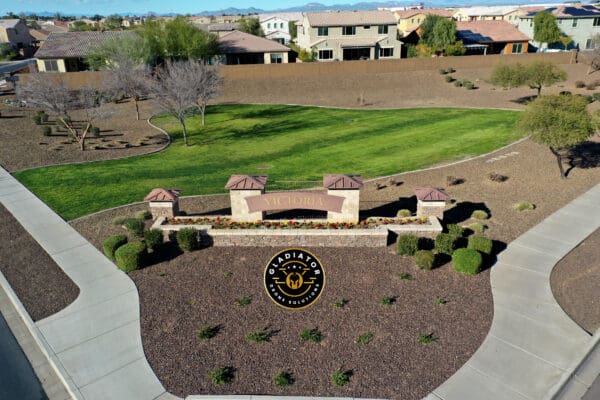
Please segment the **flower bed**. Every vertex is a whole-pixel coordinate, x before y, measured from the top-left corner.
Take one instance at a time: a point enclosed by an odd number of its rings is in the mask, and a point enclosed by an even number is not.
[[[239,222],[233,221],[228,217],[218,217],[207,216],[205,217],[174,217],[168,218],[162,223],[166,225],[209,225],[214,229],[372,229],[384,225],[429,225],[431,221],[426,217],[388,218],[375,217],[377,218],[368,218],[357,223],[340,222],[339,223],[315,220],[280,220],[249,222]]]

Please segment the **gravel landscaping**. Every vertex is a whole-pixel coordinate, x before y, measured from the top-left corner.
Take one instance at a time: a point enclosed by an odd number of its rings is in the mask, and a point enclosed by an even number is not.
[[[79,293],[79,289],[64,273],[49,256],[4,207],[0,204],[0,254],[2,255],[0,263],[0,270],[10,284],[32,319],[38,321],[61,310],[74,301]]]

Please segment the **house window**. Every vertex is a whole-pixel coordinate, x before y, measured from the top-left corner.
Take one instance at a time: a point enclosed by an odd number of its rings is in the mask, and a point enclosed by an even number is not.
[[[280,23],[280,29],[283,29],[284,27],[284,23]]]
[[[512,20],[512,16],[509,16],[508,20],[511,21]]]
[[[278,64],[282,63],[282,54],[272,54],[270,55],[271,63],[274,64]]]
[[[370,27],[369,25],[365,25],[364,27],[363,25],[363,29],[367,30],[371,28]]]
[[[270,29],[271,28],[271,24],[269,23],[267,23],[267,29]]]
[[[562,19],[557,19],[558,24],[562,24]]]
[[[379,57],[382,58],[389,57],[393,57],[393,52],[394,48],[392,47],[388,47],[390,48],[380,48],[379,51]]]
[[[578,20],[575,18],[573,20],[572,27],[577,27]]]
[[[600,26],[600,17],[595,17],[597,18],[594,18],[593,22],[593,26]]]
[[[318,36],[328,36],[328,27],[318,27]]]
[[[329,60],[333,59],[333,50],[329,49],[330,50],[319,50],[318,56],[319,60]]]
[[[356,33],[356,27],[354,26],[345,26],[343,27],[342,28],[342,35],[355,35]]]
[[[523,45],[522,43],[514,43],[512,46],[512,52],[513,54],[517,54],[522,53]]]
[[[58,72],[59,69],[58,68],[57,60],[44,60],[44,65],[46,73],[47,72]]]
[[[593,43],[594,43],[592,39],[587,39],[586,42],[585,49],[588,50],[593,49]]]
[[[415,19],[413,17],[411,20],[411,24],[414,24],[415,23]]]
[[[379,25],[378,30],[378,34],[388,34],[388,25]]]

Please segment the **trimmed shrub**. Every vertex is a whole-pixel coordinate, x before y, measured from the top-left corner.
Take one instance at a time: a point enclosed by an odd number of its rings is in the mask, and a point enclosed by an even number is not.
[[[115,257],[118,267],[125,272],[130,272],[141,268],[145,259],[146,251],[146,245],[142,242],[130,242],[132,243],[127,243],[118,248],[115,252]]]
[[[406,255],[411,256],[415,254],[418,249],[418,245],[419,239],[417,236],[411,235],[402,235],[398,237],[398,249],[397,251],[399,255]]]
[[[340,368],[333,372],[333,373],[331,377],[332,378],[332,382],[337,386],[343,386],[349,383],[351,372],[349,371],[345,371]]]
[[[488,219],[489,217],[489,215],[486,211],[482,210],[476,210],[471,214],[471,218],[475,219],[484,220]]]
[[[440,74],[444,75],[448,73],[447,72],[445,69],[442,68],[438,70],[439,74]]]
[[[473,82],[469,81],[465,81],[464,80],[463,85],[467,90],[471,90],[475,89],[475,86]]]
[[[455,177],[456,176],[447,176],[446,179],[446,181],[449,186],[453,186],[458,185],[464,182],[464,179]]]
[[[513,209],[520,212],[522,211],[526,211],[533,210],[536,208],[535,205],[530,202],[526,201],[522,201],[524,202],[520,202],[513,205]]]
[[[146,210],[142,210],[135,213],[135,218],[142,220],[148,220],[152,219],[152,215],[150,211]]]
[[[433,252],[428,250],[420,250],[415,253],[415,266],[420,269],[425,270],[431,270],[433,267],[435,258]]]
[[[176,234],[176,240],[179,247],[182,251],[191,251],[196,249],[199,247],[198,236],[198,232],[193,228],[185,228],[180,230]]]
[[[505,182],[507,179],[508,181],[508,176],[496,173],[490,173],[488,176],[489,179],[494,182]]]
[[[580,80],[579,80],[575,82],[575,87],[578,88],[584,88],[586,86],[585,82],[584,82]]]
[[[399,218],[403,218],[412,216],[412,212],[410,210],[406,209],[400,209],[397,213],[397,217]]]
[[[50,126],[43,126],[42,128],[42,132],[43,136],[50,136],[52,132],[52,130]]]
[[[215,370],[209,370],[208,374],[211,380],[215,384],[220,385],[230,383],[234,379],[234,375],[233,368],[229,367],[223,367]],[[117,102],[115,99],[115,103]]]
[[[470,249],[476,250],[482,253],[489,255],[492,253],[493,244],[491,239],[481,236],[471,236],[468,240],[467,248]]]
[[[37,125],[40,125],[42,121],[41,116],[41,114],[36,114],[31,117],[32,121]]]
[[[118,248],[127,243],[128,240],[126,235],[115,235],[109,237],[103,241],[103,250],[105,255],[112,260],[116,259],[115,258],[115,252]]]
[[[454,80],[454,78],[450,75],[446,75],[445,77],[445,81],[449,83],[453,82]]]
[[[435,251],[438,253],[451,255],[453,253],[455,246],[455,239],[452,235],[445,233],[439,233],[435,239]]]
[[[453,73],[457,71],[453,68],[453,67],[449,67],[446,69],[446,73]]]
[[[273,383],[277,386],[283,387],[291,385],[293,383],[293,379],[290,373],[283,371],[273,377]]]
[[[457,249],[452,255],[452,262],[456,271],[469,275],[474,275],[480,272],[483,260],[482,259],[482,255],[476,250],[466,248],[468,249]]]
[[[468,224],[468,229],[472,230],[475,233],[482,233],[485,231],[486,227],[482,224],[478,222],[476,222],[469,225]]]
[[[314,329],[304,329],[300,334],[300,338],[304,341],[311,341],[315,343],[319,343],[322,339],[322,335],[321,331],[317,328],[312,328]]]
[[[459,80],[455,80],[457,81],[454,81],[454,85],[457,87],[461,87],[463,86],[463,82]]]
[[[139,237],[143,237],[144,231],[144,223],[142,220],[135,218],[128,218],[124,220],[123,224],[131,234]]]
[[[160,229],[155,228],[148,231],[144,232],[144,240],[146,244],[149,249],[154,250],[158,248],[163,244],[164,240],[163,231]]]
[[[446,228],[449,234],[455,238],[459,238],[463,236],[464,232],[464,230],[460,225],[456,224],[447,224]]]
[[[123,225],[127,217],[123,216],[118,216],[113,218],[112,223],[114,225],[119,226]]]

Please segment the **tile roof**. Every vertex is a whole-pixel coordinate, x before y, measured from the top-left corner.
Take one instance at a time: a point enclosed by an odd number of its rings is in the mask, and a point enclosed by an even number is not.
[[[310,26],[314,27],[325,26],[342,26],[365,25],[383,25],[396,24],[396,19],[391,11],[377,10],[371,11],[343,11],[321,12],[307,13],[305,14],[309,22]]]
[[[562,5],[553,7],[538,9],[534,9],[524,16],[524,18],[532,18],[538,13],[542,11],[546,11],[552,14],[558,18],[589,17],[600,17],[600,9],[592,5]]]
[[[262,190],[265,186],[268,179],[268,175],[232,175],[225,186],[225,189],[234,190]]]
[[[289,48],[275,41],[245,33],[240,31],[235,30],[221,36],[219,39],[220,48],[224,54],[257,53],[280,52],[290,52]]]
[[[426,188],[416,188],[414,191],[416,196],[418,200],[425,201],[446,201],[451,198],[448,193],[442,188],[436,188],[428,187]]]
[[[177,189],[172,189],[154,188],[144,199],[144,201],[167,202],[175,202],[178,198],[181,190]]]
[[[467,44],[472,43],[510,42],[529,41],[529,37],[520,31],[510,23],[502,20],[492,21],[457,21],[457,36]]]
[[[50,32],[49,32],[44,29],[30,29],[29,32],[32,37],[37,40],[43,41],[44,40],[49,36]]]
[[[104,42],[110,39],[119,37],[123,35],[128,35],[135,34],[131,31],[92,31],[90,32],[76,32],[50,33],[50,34],[35,54],[35,58],[82,58],[87,56],[93,50],[97,48]]]
[[[437,15],[445,17],[452,17],[456,11],[455,10],[437,9],[432,8],[430,9],[417,9],[401,10],[394,13],[396,17],[400,19],[409,18],[415,15],[423,14],[428,15]]]
[[[456,13],[461,13],[467,16],[502,16],[513,12],[517,10],[518,6],[477,6],[473,7],[460,8]]]
[[[360,175],[331,174],[328,174],[323,176],[323,186],[328,189],[340,190],[349,189],[360,189],[364,185]]]
[[[0,27],[5,28],[13,28],[19,23],[20,19],[0,19]]]

